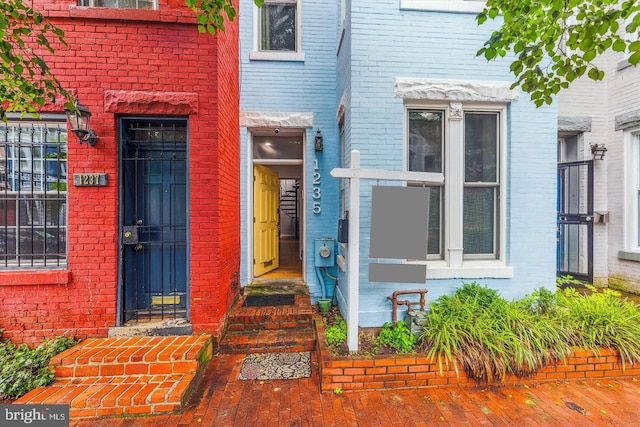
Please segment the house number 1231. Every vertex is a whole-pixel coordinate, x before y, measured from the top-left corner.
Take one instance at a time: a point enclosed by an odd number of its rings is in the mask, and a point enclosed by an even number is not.
[[[322,210],[320,201],[321,197],[321,190],[320,186],[321,182],[321,175],[319,171],[318,159],[314,159],[313,187],[313,191],[312,198],[314,199],[313,204],[313,214],[320,214]]]

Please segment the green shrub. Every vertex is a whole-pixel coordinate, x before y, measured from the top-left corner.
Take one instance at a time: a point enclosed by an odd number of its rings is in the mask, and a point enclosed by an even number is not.
[[[327,341],[330,348],[334,349],[338,347],[346,340],[347,336],[347,325],[345,320],[339,315],[337,315],[332,323],[333,324],[327,324],[325,319],[322,320],[325,322],[325,332]]]
[[[75,345],[78,341],[72,338],[64,336],[59,336],[52,340],[45,339],[37,348],[31,348],[24,344],[17,346],[9,341],[0,341],[0,395],[4,395],[10,398],[18,398],[34,388],[47,385],[53,380],[54,372],[48,365],[53,356]]]
[[[413,351],[416,343],[416,339],[414,335],[404,321],[399,321],[394,325],[389,322],[385,323],[379,333],[377,341],[380,345],[384,345],[392,348],[402,355]]]
[[[608,289],[600,290],[588,285],[591,295],[582,295],[574,291],[567,290],[558,293],[558,304],[562,310],[559,314],[560,320],[571,333],[571,343],[582,348],[590,349],[597,354],[599,347],[615,349],[619,351],[623,369],[625,368],[627,363],[640,363],[640,313],[637,306],[633,301],[622,299],[619,293]]]
[[[489,382],[503,379],[509,374],[524,376],[532,374],[538,369],[548,363],[564,356],[570,350],[566,335],[557,329],[557,324],[545,316],[536,315],[527,304],[520,302],[510,302],[501,297],[497,291],[472,283],[463,285],[451,296],[442,296],[431,304],[431,312],[427,315],[424,330],[421,338],[427,341],[427,356],[437,358],[441,370],[444,363],[452,363],[457,372],[459,362],[468,376],[479,381]]]

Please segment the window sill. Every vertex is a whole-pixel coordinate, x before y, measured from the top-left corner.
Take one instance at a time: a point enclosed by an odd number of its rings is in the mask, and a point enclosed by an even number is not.
[[[616,66],[616,70],[619,71],[623,70],[632,66],[632,65],[626,58],[625,60],[618,62],[618,64]]]
[[[300,62],[304,62],[305,58],[304,52],[292,52],[260,51],[252,51],[249,55],[249,60],[264,61],[281,61]]]
[[[0,286],[15,286],[38,285],[65,285],[70,283],[72,278],[71,271],[67,270],[14,270],[0,272]]]
[[[640,262],[640,252],[623,251],[619,251],[617,255],[619,259],[627,261]]]
[[[427,268],[427,279],[452,279],[456,278],[463,279],[485,279],[489,278],[504,279],[514,278],[514,273],[513,268],[506,266],[502,261],[475,261],[469,260],[463,262],[462,267],[456,268],[448,267],[444,261],[426,262]]]
[[[131,9],[93,7],[71,6],[69,9],[69,17],[79,18],[119,20],[134,21],[161,21],[161,15],[159,10]]]
[[[431,11],[442,12],[478,13],[484,9],[485,5],[485,1],[465,1],[459,0],[455,1],[449,0],[400,0],[400,10],[407,10]]]

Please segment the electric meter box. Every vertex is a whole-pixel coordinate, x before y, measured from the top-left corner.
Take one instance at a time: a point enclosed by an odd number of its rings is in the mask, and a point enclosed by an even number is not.
[[[335,253],[334,255],[335,242],[333,238],[316,238],[315,241],[315,267],[335,267]]]

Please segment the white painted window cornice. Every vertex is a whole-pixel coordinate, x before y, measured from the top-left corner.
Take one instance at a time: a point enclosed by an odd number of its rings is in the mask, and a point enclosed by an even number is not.
[[[400,0],[400,9],[414,10],[431,11],[454,12],[476,13],[481,11],[485,6],[485,1],[481,0]]]
[[[310,112],[280,112],[258,111],[242,111],[240,114],[240,126],[250,128],[268,127],[299,128],[308,128],[313,127],[314,113]]]
[[[519,100],[519,91],[510,89],[511,82],[501,81],[464,80],[446,79],[410,78],[396,77],[394,84],[394,95],[399,98],[417,100],[437,100],[474,102],[494,102],[507,103]]]

